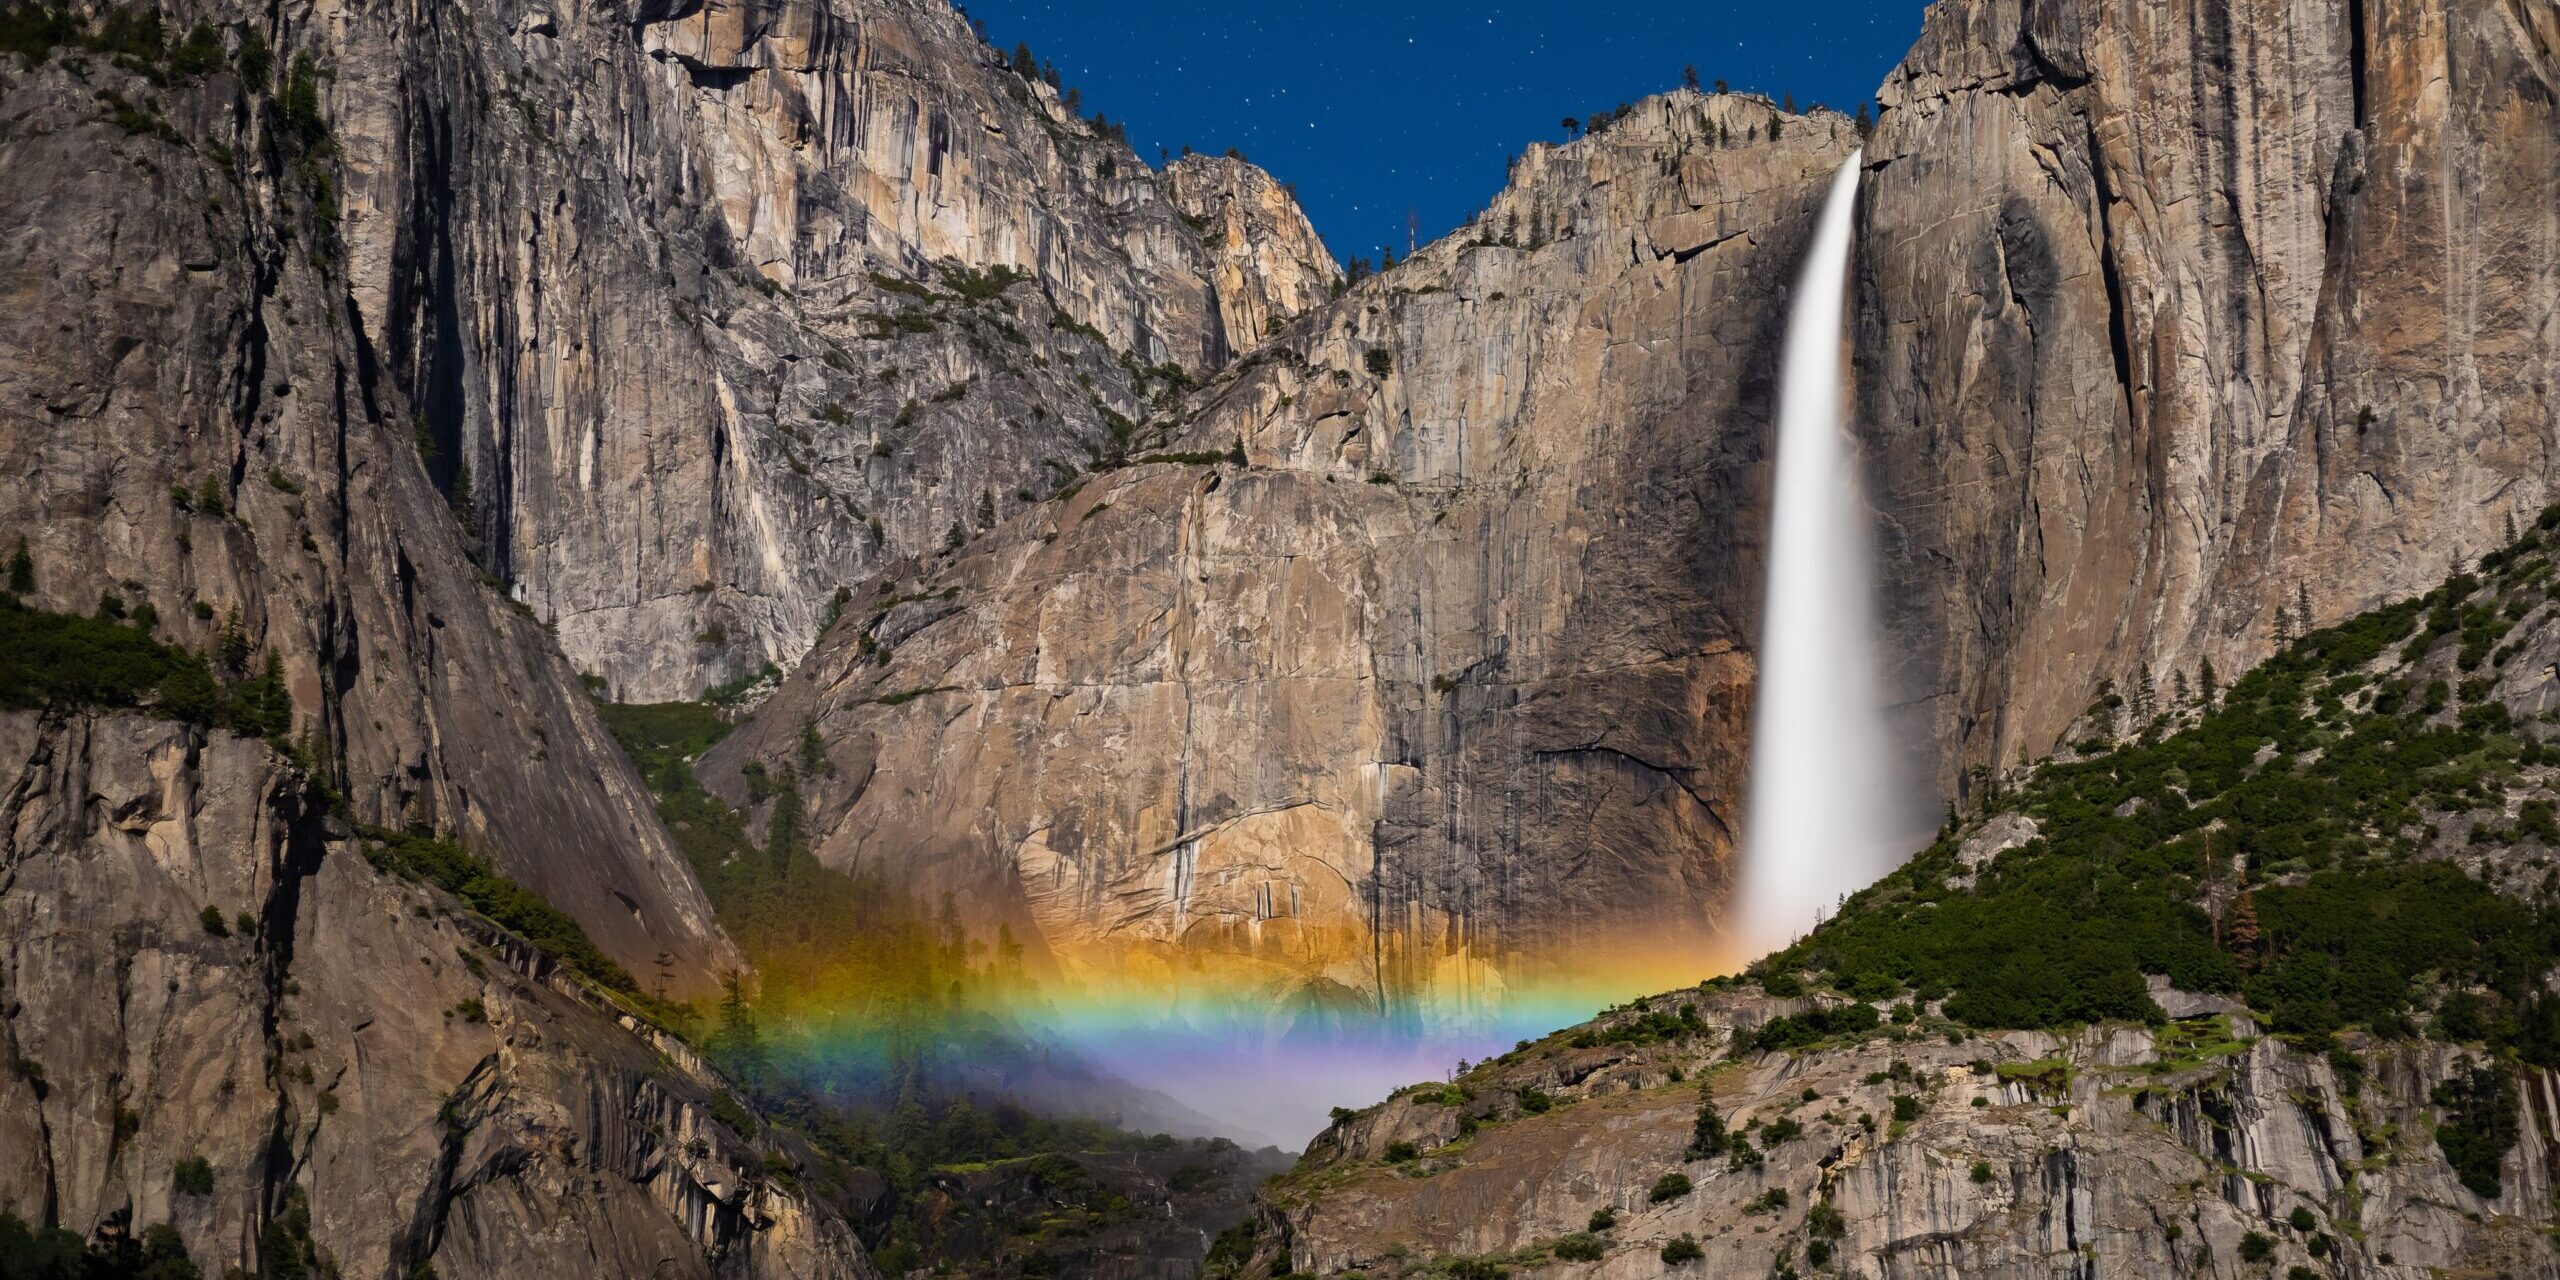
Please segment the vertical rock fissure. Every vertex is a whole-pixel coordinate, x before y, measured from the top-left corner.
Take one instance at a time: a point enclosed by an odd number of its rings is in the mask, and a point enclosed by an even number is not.
[[[2366,0],[2346,0],[2345,6],[2349,29],[2350,89],[2355,127],[2361,130],[2367,127],[2369,58],[2367,20],[2364,10]]]

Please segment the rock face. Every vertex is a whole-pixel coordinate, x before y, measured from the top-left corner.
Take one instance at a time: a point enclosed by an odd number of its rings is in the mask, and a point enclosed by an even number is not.
[[[858,590],[850,621],[710,771],[732,789],[749,759],[779,767],[814,725],[849,781],[817,798],[825,857],[974,904],[981,922],[1034,930],[1068,971],[1230,966],[1251,984],[1392,1009],[1406,991],[1455,1007],[1523,978],[1565,937],[1578,967],[1699,920],[1721,900],[1742,762],[1756,609],[1770,358],[1814,189],[1858,140],[1841,119],[1779,120],[1757,101],[1674,94],[1568,148],[1533,148],[1486,215],[1401,268],[1288,326],[1179,409],[1186,459],[1243,446],[1246,467],[1116,470],[1019,517],[958,564]],[[2488,548],[2549,497],[2560,356],[2560,31],[2549,14],[2481,1],[2437,13],[2343,0],[2224,6],[2172,23],[2146,5],[1949,0],[1884,88],[1862,207],[1854,348],[1919,774],[1958,794],[1968,769],[2045,754],[2106,681],[2245,667],[2273,645],[2277,608],[2317,624],[2437,580],[2448,557]],[[1193,209],[1204,161],[1174,166],[1175,201]]]
[[[2351,1095],[2328,1060],[2259,1035],[2244,1015],[2216,1015],[2154,1031],[2136,1028],[1879,1042],[1806,1054],[1760,1053],[1716,1067],[1724,1043],[1801,1002],[1685,992],[1641,1003],[1587,1027],[1601,1039],[1615,1026],[1691,1004],[1702,1030],[1688,1040],[1637,1047],[1548,1039],[1447,1087],[1407,1093],[1328,1132],[1292,1174],[1267,1188],[1257,1256],[1269,1271],[1409,1275],[1434,1258],[1489,1257],[1519,1276],[1758,1275],[1811,1264],[1816,1243],[1838,1274],[1862,1277],[2241,1276],[2308,1264],[2321,1274],[2551,1274],[2551,1149],[2560,1136],[2547,1075],[2526,1081],[2521,1132],[2494,1200],[2467,1190],[2428,1137],[2434,1120],[2423,1099],[2456,1069],[2457,1051],[2422,1041],[2378,1050]],[[1687,1155],[1701,1102],[1709,1098],[1756,1163]],[[1699,1245],[1701,1261],[1673,1266],[1661,1250],[1684,1235]],[[1768,1129],[1790,1120],[1802,1136],[1769,1142]],[[1656,1195],[1664,1176],[1677,1173],[1689,1189]],[[1569,1238],[1590,1242],[1591,1261],[1575,1261]],[[1613,1228],[1588,1230],[1599,1210],[1615,1214]],[[1421,1154],[1388,1160],[1399,1142]]]
[[[237,656],[242,667],[279,660],[296,708],[293,734],[360,822],[445,829],[571,914],[634,974],[665,973],[674,993],[699,992],[736,959],[685,864],[544,628],[487,590],[451,511],[420,465],[403,399],[349,309],[341,243],[328,220],[327,127],[222,68],[191,77],[64,54],[0,80],[0,219],[0,294],[0,512],[0,524],[26,543],[35,573],[29,603],[85,614],[107,593],[133,611],[151,605],[162,640]],[[101,93],[128,104],[124,125],[101,113]],[[317,84],[308,63],[279,77]],[[296,48],[290,29],[270,43]]]
[[[2378,0],[2219,2],[2175,14],[2146,3],[1947,0],[1931,9],[1920,43],[1883,87],[1860,238],[1859,420],[1874,438],[1911,693],[1939,777],[2046,753],[2104,678],[2131,689],[2142,671],[2238,670],[2268,652],[2281,626],[2320,625],[2433,584],[2452,560],[2497,546],[2553,495],[2560,359],[2560,18],[2547,7],[2478,2],[2429,7]]]
[[[651,0],[641,3],[350,12],[309,32],[338,70],[329,101],[343,150],[355,315],[418,410],[444,488],[468,482],[485,562],[548,624],[571,661],[628,702],[675,698],[800,657],[821,629],[838,588],[1044,497],[1077,467],[1113,450],[1188,376],[1217,367],[1329,291],[1338,272],[1291,199],[1258,170],[1221,160],[1161,174],[984,43],[943,0]]]
[[[1534,957],[1602,963],[1615,942],[1695,943],[1724,886],[1749,684],[1759,524],[1755,501],[1783,292],[1822,187],[1856,140],[1842,116],[1786,119],[1758,100],[1683,93],[1649,101],[1603,133],[1563,147],[1534,146],[1479,223],[1288,326],[1198,395],[1166,460],[1091,476],[1068,499],[1021,514],[919,583],[866,583],[817,653],[704,766],[707,778],[744,800],[744,766],[791,767],[814,728],[835,773],[811,798],[821,859],[886,875],[929,901],[953,892],[985,930],[1003,922],[1071,975],[1236,984],[1280,999],[1408,1017],[1453,1013],[1534,975]],[[1184,200],[1223,172],[1229,226],[1271,213],[1229,165],[1191,160],[1174,169]]]
[[[770,1178],[751,1138],[712,1118],[723,1083],[682,1048],[609,1011],[576,985],[547,977],[542,958],[439,896],[376,872],[321,808],[296,769],[263,743],[136,717],[54,719],[0,714],[0,1009],[0,1044],[11,1065],[0,1083],[0,1206],[86,1234],[103,1223],[174,1223],[202,1268],[285,1266],[285,1253],[317,1249],[347,1275],[520,1275],[865,1277],[871,1273],[844,1222]]]

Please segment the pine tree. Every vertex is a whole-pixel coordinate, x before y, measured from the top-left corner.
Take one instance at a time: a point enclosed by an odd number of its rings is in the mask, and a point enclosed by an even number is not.
[[[2308,635],[2312,628],[2313,613],[2307,590],[2307,583],[2297,580],[2297,597],[2296,624],[2301,634]]]
[[[35,588],[34,569],[27,542],[21,537],[7,562],[7,590],[12,595],[23,595],[33,592]]]
[[[238,606],[232,606],[216,635],[216,658],[223,671],[227,674],[236,676],[244,672],[247,659],[251,650]]]
[[[1797,114],[1797,107],[1791,91],[1783,93],[1782,110],[1788,114]]]
[[[2209,657],[2202,659],[2200,670],[2200,694],[2202,704],[2209,708],[2214,704],[2218,694],[2217,673]]]
[[[2172,697],[2172,709],[2183,707],[2189,701],[2190,691],[2187,676],[2182,669],[2173,670]]]
[[[1562,119],[1561,126],[1569,138],[1580,136],[1581,122],[1577,118],[1568,116]]]
[[[785,766],[775,796],[767,834],[767,853],[772,871],[777,881],[785,879],[793,862],[805,851],[804,814],[796,770]]]
[[[1682,77],[1684,87],[1695,92],[1700,88],[1700,80],[1698,71],[1694,64],[1684,66]]]
[[[1685,1159],[1702,1160],[1718,1158],[1726,1153],[1730,1140],[1725,1124],[1709,1092],[1702,1102],[1694,1124],[1693,1135],[1685,1154]]]
[[[766,1056],[742,973],[733,970],[723,975],[718,1024],[707,1042],[710,1054],[718,1064],[752,1089],[763,1080]]]
[[[2291,621],[2287,605],[2278,602],[2275,619],[2275,639],[2279,645],[2288,644],[2293,638]]]
[[[1721,78],[1714,81],[1714,92],[1719,95],[1724,95],[1730,93],[1728,82]]]
[[[1773,115],[1769,120],[1767,126],[1767,138],[1773,142],[1779,140],[1781,133],[1781,118]]]
[[[1868,103],[1863,101],[1858,106],[1854,119],[1854,124],[1859,134],[1863,137],[1872,132],[1873,122]]]
[[[2243,890],[2237,900],[2228,940],[2229,949],[2241,957],[2245,967],[2253,962],[2262,937],[2251,890]]]
[[[2134,708],[2137,721],[2147,721],[2152,718],[2155,710],[2157,692],[2155,680],[2151,670],[2146,664],[2142,669],[2134,700]]]
[[[983,487],[976,511],[976,518],[979,529],[990,529],[996,524],[996,512],[991,492]]]

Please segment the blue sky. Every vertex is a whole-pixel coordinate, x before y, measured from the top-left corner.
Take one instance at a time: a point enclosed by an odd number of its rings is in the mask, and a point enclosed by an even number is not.
[[[1676,86],[1684,65],[1695,64],[1703,81],[1851,110],[1874,90],[1920,30],[1921,0],[1819,0],[1815,3],[1642,0],[1494,0],[1488,3],[1369,4],[1316,0],[1290,5],[1171,3],[1166,0],[972,0],[964,6],[1000,49],[1025,40],[1083,94],[1085,108],[1125,122],[1133,145],[1152,161],[1160,148],[1237,149],[1294,187],[1337,256],[1372,256],[1390,241],[1401,256],[1408,209],[1417,214],[1424,242],[1465,221],[1500,187],[1506,159],[1528,141],[1561,139],[1560,120]]]

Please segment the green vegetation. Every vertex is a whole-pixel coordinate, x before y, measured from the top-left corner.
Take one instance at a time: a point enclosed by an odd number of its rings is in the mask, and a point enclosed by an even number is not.
[[[1691,1180],[1683,1173],[1675,1171],[1663,1174],[1650,1189],[1648,1196],[1650,1202],[1659,1204],[1686,1196],[1692,1192]]]
[[[1679,1266],[1704,1259],[1704,1251],[1692,1235],[1685,1233],[1663,1245],[1659,1255],[1663,1263],[1670,1266]]]
[[[168,1223],[153,1224],[136,1236],[102,1232],[95,1241],[84,1241],[78,1234],[58,1227],[34,1228],[14,1213],[0,1209],[0,1276],[15,1280],[198,1280],[201,1272],[188,1256],[181,1234]]]
[[[2456,666],[2496,662],[2510,628],[2547,600],[2554,512],[2518,543],[2431,593],[2304,636],[2215,699],[2156,715],[2130,740],[2087,758],[2049,764],[1988,800],[1984,812],[2017,811],[2037,822],[2036,837],[1982,869],[1972,887],[1957,887],[1956,829],[1891,877],[1851,899],[1839,917],[1765,965],[1764,986],[1813,972],[1843,992],[1885,983],[1944,1000],[1948,1018],[1977,1027],[2055,1028],[2110,1019],[2161,1022],[2144,975],[2164,975],[2182,989],[2242,995],[2277,1032],[2319,1035],[2356,1025],[2386,1036],[2408,1035],[2428,1012],[2436,1038],[2480,1041],[2538,1063],[2560,1062],[2560,1005],[2538,992],[2536,977],[2560,961],[2560,922],[2548,905],[2503,895],[2448,863],[2418,860],[2440,815],[2479,812],[2492,840],[2540,830],[2547,806],[2508,829],[2502,810],[2517,770],[2556,753],[2471,681],[2459,695],[2435,681],[2420,698],[2412,665],[2454,646]],[[1779,1028],[1763,1028],[1761,1048],[1790,1047],[1832,1027]]]
[[[265,738],[285,748],[292,728],[292,708],[278,655],[272,650],[255,676],[242,671],[248,651],[245,639],[219,646],[213,661],[156,640],[148,629],[157,622],[156,611],[134,610],[131,621],[58,613],[30,607],[11,594],[0,594],[0,707],[31,709],[124,709]]]
[[[2502,1064],[2464,1064],[2436,1088],[2431,1099],[2441,1116],[2436,1135],[2438,1146],[2466,1188],[2485,1198],[2496,1199],[2502,1192],[2500,1168],[2504,1156],[2519,1138],[2519,1107],[2513,1073]]]
[[[1753,1047],[1764,1050],[1805,1047],[1835,1038],[1860,1036],[1879,1027],[1882,1018],[1871,1005],[1853,1003],[1809,1010],[1800,1014],[1778,1016],[1763,1024],[1752,1040]]]
[[[172,1186],[175,1193],[182,1196],[203,1197],[212,1195],[216,1185],[214,1172],[209,1162],[200,1156],[190,1156],[175,1162],[172,1173]]]
[[[2055,1029],[2122,1018],[2160,1027],[2158,1075],[2203,1068],[2248,1049],[2215,1018],[2169,1024],[2145,985],[2155,975],[2184,990],[2238,996],[2271,1031],[2332,1059],[2343,1094],[2363,1089],[2364,1061],[2334,1038],[2341,1031],[2479,1047],[2433,1094],[2436,1144],[2468,1189],[2487,1198],[2501,1193],[2500,1162],[2519,1139],[2518,1066],[2560,1067],[2560,1004],[2540,979],[2560,964],[2560,887],[2541,852],[2560,841],[2545,766],[2560,762],[2552,715],[2523,720],[2494,697],[2504,670],[2557,624],[2560,506],[2511,544],[2427,594],[2296,636],[2309,601],[2286,609],[2284,649],[2225,689],[2211,670],[2172,673],[2165,698],[2148,673],[2128,695],[2105,690],[2089,717],[2099,728],[2059,759],[2006,779],[1980,775],[1976,811],[1805,939],[1772,957],[1751,974],[1773,996],[1820,988],[1857,1000],[1769,1021],[1750,1047],[1783,1050],[1879,1030],[1871,1001],[1911,995],[1896,1024],[1944,1015],[1946,1027]],[[1961,865],[1957,851],[1976,823],[2010,812],[2032,820],[2032,838],[1981,866]],[[2058,1060],[1981,1068],[2055,1098],[2068,1095],[2070,1066]],[[2519,856],[2477,858],[2477,878],[2445,854],[2521,845]],[[2271,1261],[2274,1241],[2252,1234],[2241,1243],[2245,1261]],[[1894,1122],[1917,1120],[1921,1099],[1894,1095]]]
[[[1692,1160],[1712,1160],[1727,1153],[1730,1140],[1724,1121],[1708,1093],[1696,1118],[1692,1137],[1684,1156]]]
[[[366,856],[376,869],[449,892],[480,914],[521,937],[554,960],[600,986],[644,1005],[651,1003],[628,972],[599,950],[575,921],[530,890],[500,874],[456,843],[419,833],[369,829],[363,832]],[[672,1009],[652,1010],[664,1019],[673,1015]]]
[[[1603,1243],[1589,1232],[1565,1235],[1555,1242],[1552,1252],[1557,1259],[1568,1261],[1599,1261],[1605,1256]]]

